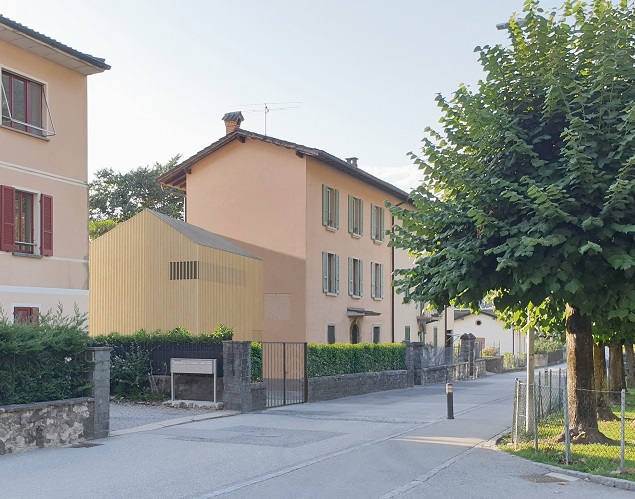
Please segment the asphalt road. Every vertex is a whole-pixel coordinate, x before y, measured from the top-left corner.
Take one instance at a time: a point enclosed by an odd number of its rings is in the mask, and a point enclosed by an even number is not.
[[[417,497],[464,498],[540,498],[553,495],[565,498],[635,498],[635,485],[628,490],[602,485],[577,476],[553,475],[553,469],[508,455],[494,448],[492,440],[511,425],[514,373],[454,383],[454,420],[446,419],[445,385],[434,385],[273,409],[262,412],[211,418],[228,414],[224,412],[180,415],[177,419],[119,431],[119,435],[98,441],[97,447],[49,449],[0,456],[0,498],[288,498],[413,498]],[[607,483],[620,485],[623,481],[609,479]]]

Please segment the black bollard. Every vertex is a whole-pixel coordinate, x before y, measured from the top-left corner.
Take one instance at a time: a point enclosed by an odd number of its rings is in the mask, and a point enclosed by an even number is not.
[[[454,419],[453,410],[453,386],[450,382],[446,384],[447,406],[447,419]]]

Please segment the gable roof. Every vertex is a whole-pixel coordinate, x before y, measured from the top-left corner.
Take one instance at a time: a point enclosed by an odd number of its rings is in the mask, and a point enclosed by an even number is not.
[[[82,74],[87,75],[99,73],[111,68],[104,60],[78,51],[32,29],[5,17],[0,14],[0,40],[11,44]]]
[[[454,309],[454,320],[461,320],[472,315],[476,316],[477,315],[483,315],[488,316],[497,320],[497,316],[493,309],[489,308],[481,308],[478,313],[473,313],[472,311],[464,309]]]
[[[214,233],[208,231],[180,220],[176,219],[147,208],[147,211],[161,220],[195,243],[199,245],[251,258],[258,259],[257,257],[239,247]]]
[[[207,147],[160,176],[157,180],[161,184],[179,189],[185,190],[187,173],[191,173],[191,168],[195,163],[212,154],[224,146],[235,140],[243,142],[248,139],[255,140],[295,151],[299,157],[307,156],[312,157],[331,167],[394,196],[402,201],[407,201],[409,197],[408,193],[389,183],[384,181],[357,167],[322,150],[305,146],[241,129],[237,129]]]

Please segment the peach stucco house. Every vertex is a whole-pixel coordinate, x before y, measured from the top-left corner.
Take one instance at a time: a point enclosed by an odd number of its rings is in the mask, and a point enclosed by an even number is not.
[[[408,203],[408,194],[360,169],[355,158],[342,160],[320,150],[240,129],[242,113],[225,114],[226,135],[160,177],[159,183],[186,191],[186,221],[213,232],[239,245],[262,260],[264,265],[264,312],[263,341],[354,342],[400,342],[412,331],[413,337],[417,329],[415,305],[402,305],[402,297],[394,295],[391,283],[395,261],[409,265],[407,255],[397,255],[389,245],[385,230],[391,227],[392,217],[383,203],[387,200],[394,204]]]
[[[110,68],[103,60],[80,52],[0,15],[0,61],[1,83],[0,95],[2,115],[0,127],[0,305],[7,316],[26,321],[61,304],[65,312],[71,314],[75,305],[83,312],[88,312],[88,209],[87,158],[87,75],[102,72]]]

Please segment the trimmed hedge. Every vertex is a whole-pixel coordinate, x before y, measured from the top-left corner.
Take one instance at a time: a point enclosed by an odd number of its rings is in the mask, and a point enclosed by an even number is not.
[[[234,333],[233,329],[222,323],[213,332],[195,335],[184,328],[180,327],[167,331],[156,330],[152,332],[142,329],[130,335],[126,335],[115,332],[105,335],[97,336],[91,339],[93,346],[101,346],[130,345],[142,343],[153,343],[155,344],[178,343],[212,344],[219,345],[225,340],[231,340]]]
[[[260,343],[252,342],[251,347],[251,382],[258,382],[262,380],[262,344]]]
[[[77,315],[71,318],[62,318],[60,309],[57,315],[41,315],[39,324],[25,323],[10,323],[6,317],[0,315],[0,405],[20,404],[73,398],[83,396],[90,385],[87,380],[87,373],[91,366],[85,354],[89,339],[82,327],[86,318]]]
[[[406,369],[406,347],[402,344],[378,344],[363,343],[359,344],[308,344],[308,377],[314,377],[369,372],[375,372]]]

